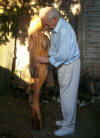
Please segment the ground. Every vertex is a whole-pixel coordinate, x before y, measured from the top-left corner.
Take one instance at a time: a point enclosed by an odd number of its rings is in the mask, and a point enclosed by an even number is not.
[[[17,98],[5,96],[0,96],[0,138],[41,138],[39,137],[47,138],[51,138],[55,137],[53,134],[54,131],[59,128],[55,125],[55,121],[61,119],[60,104],[53,103],[43,104],[41,105],[43,120],[43,129],[44,130],[40,131],[33,130],[31,123],[31,113],[27,98]],[[100,102],[96,102],[98,103],[88,105],[84,107],[80,108],[77,108],[77,117],[76,132],[74,135],[66,136],[66,138],[100,138]]]

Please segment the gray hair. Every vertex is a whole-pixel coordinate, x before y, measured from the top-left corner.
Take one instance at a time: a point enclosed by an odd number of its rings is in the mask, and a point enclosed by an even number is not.
[[[53,19],[51,18],[55,17],[59,18],[60,16],[59,12],[54,8],[52,7],[44,7],[46,8],[42,8],[40,11],[40,15],[39,13],[40,18],[44,18]]]

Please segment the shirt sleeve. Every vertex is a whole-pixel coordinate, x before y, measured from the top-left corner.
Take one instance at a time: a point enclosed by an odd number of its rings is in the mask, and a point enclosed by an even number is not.
[[[57,32],[56,36],[57,34],[57,39],[55,43],[55,53],[50,56],[49,59],[50,63],[56,67],[60,66],[62,64],[67,61],[70,53],[70,37],[68,32],[63,30],[59,32]],[[51,52],[52,50],[52,45],[51,47]]]

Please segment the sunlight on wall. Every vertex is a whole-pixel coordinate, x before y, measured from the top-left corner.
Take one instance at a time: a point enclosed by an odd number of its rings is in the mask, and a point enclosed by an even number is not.
[[[14,45],[15,39],[11,37],[12,35],[13,34],[9,33],[9,39],[10,41],[5,44],[2,43],[0,46],[0,66],[8,69],[11,71],[12,69],[12,65],[14,53]]]
[[[17,48],[16,55],[16,62],[15,73],[16,75],[27,83],[29,84],[34,83],[34,79],[32,77],[31,79],[29,68],[29,53],[27,49],[28,45],[28,41],[26,38],[25,45],[20,44],[20,40],[17,40],[17,46],[16,50]]]
[[[28,45],[28,41],[26,38],[25,43],[25,45],[22,45],[20,42],[20,40],[17,40],[17,45],[16,50],[17,48],[16,55],[16,63],[15,72],[14,72],[16,75],[27,83],[29,84],[34,83],[34,79],[32,77],[31,79],[29,68],[29,53],[27,49]]]
[[[21,69],[29,63],[29,54],[27,50],[27,46],[28,44],[27,44],[28,43],[27,40],[25,41],[25,45],[20,44],[20,40],[17,40],[17,55],[16,56],[17,56],[17,60],[16,60],[16,67],[17,69]],[[26,45],[26,46],[25,46]]]
[[[16,61],[15,74],[20,78],[27,82],[29,82],[29,77],[30,79],[29,75],[30,77],[29,66],[29,53],[27,49],[28,45],[28,41],[26,38],[25,43],[25,45],[22,45],[20,42],[20,40],[17,40],[16,53]]]

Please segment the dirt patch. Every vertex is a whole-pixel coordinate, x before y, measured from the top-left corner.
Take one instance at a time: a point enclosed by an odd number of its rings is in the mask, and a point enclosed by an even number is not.
[[[28,101],[29,100],[20,98],[6,97],[2,96],[1,98],[0,96],[0,133],[3,137],[3,135],[8,135],[9,137],[10,138],[18,137],[19,138],[30,138],[34,136],[39,137],[41,136],[46,137],[51,136],[53,135],[53,131],[56,129],[55,121],[60,118],[61,118],[60,109],[60,105],[52,103],[45,104],[41,104],[41,108],[43,120],[43,129],[44,130],[40,131],[33,130],[31,123],[31,112],[30,107],[28,103]]]
[[[53,103],[51,102],[47,104],[41,104],[41,108],[43,120],[43,127],[42,131],[37,131],[32,128],[31,119],[31,112],[29,104],[27,99],[20,98],[16,98],[4,96],[0,96],[0,138],[41,138],[39,137],[47,138],[51,138],[55,137],[53,134],[56,129],[58,129],[59,128],[55,125],[55,121],[61,119],[61,115],[60,104]],[[99,138],[100,136],[100,102],[98,103],[92,104],[84,107],[82,108],[78,108],[77,111],[77,118],[76,131],[75,135],[71,136],[66,136],[66,138]]]

